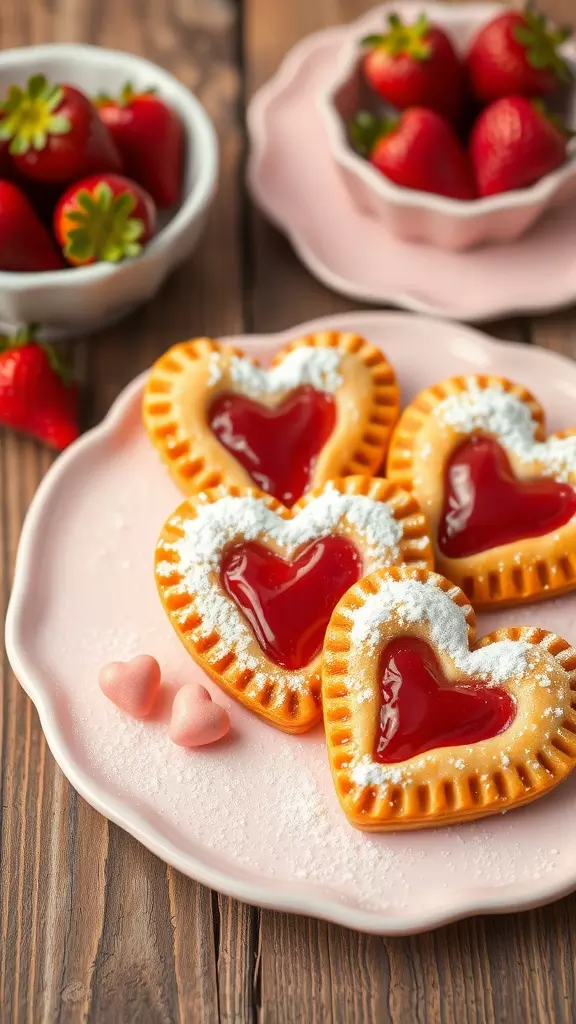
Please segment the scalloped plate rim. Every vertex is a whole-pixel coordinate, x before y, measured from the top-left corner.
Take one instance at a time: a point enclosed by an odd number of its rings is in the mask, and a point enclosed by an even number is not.
[[[40,525],[44,508],[64,475],[94,447],[106,444],[122,426],[146,376],[146,371],[136,377],[120,394],[101,423],[90,430],[61,455],[43,479],[32,501],[23,526],[16,561],[13,586],[5,625],[5,643],[9,661],[18,680],[36,707],[48,746],[64,774],[76,790],[91,806],[132,835],[153,853],[184,874],[209,887],[244,902],[273,910],[307,915],[367,933],[396,936],[415,934],[479,914],[523,911],[544,905],[562,897],[576,889],[576,864],[570,876],[545,884],[539,880],[537,895],[534,890],[535,880],[503,886],[486,896],[477,884],[467,896],[449,902],[444,892],[437,907],[423,913],[409,912],[393,915],[347,907],[334,898],[314,896],[313,889],[293,896],[272,884],[248,882],[210,866],[170,841],[125,800],[108,793],[105,787],[93,781],[88,772],[75,761],[59,722],[49,686],[43,682],[41,672],[32,665],[19,641],[25,610],[25,595],[33,573],[30,555],[34,536]],[[271,350],[297,333],[328,329],[360,328],[363,321],[383,318],[390,327],[395,320],[429,322],[430,318],[418,317],[403,313],[371,312],[335,314],[310,321],[271,335],[233,335],[221,340],[249,347],[265,339]],[[498,342],[473,329],[435,318],[436,326],[459,330],[471,340],[493,353],[502,345],[521,351],[524,358],[553,363],[559,368],[575,367],[560,354],[514,342]]]

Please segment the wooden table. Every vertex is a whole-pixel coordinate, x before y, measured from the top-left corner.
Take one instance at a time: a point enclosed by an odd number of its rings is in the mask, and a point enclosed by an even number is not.
[[[1,775],[0,904],[0,1020],[5,1024],[194,1022],[232,1022],[378,1024],[575,1022],[576,896],[531,913],[471,920],[410,939],[368,937],[317,921],[258,910],[208,890],[172,870],[79,798],[60,772],[46,746],[35,711],[4,661],[0,732]],[[250,207],[243,184],[245,102],[276,68],[283,55],[303,34],[353,18],[371,5],[369,0],[42,0],[0,0],[0,45],[4,47],[51,41],[86,41],[135,51],[168,68],[199,95],[218,127],[222,160],[221,188],[201,250],[172,277],[155,301],[118,326],[74,345],[76,366],[84,385],[83,424],[98,422],[123,386],[169,345],[190,335],[277,330],[314,316],[349,309],[352,302],[326,291],[300,265],[287,243]],[[51,456],[37,445],[5,432],[0,435],[1,564],[2,602],[6,605],[21,522]],[[576,312],[528,320],[519,318],[489,327],[494,334],[576,356]],[[573,0],[548,0],[547,9],[559,19],[574,15]]]

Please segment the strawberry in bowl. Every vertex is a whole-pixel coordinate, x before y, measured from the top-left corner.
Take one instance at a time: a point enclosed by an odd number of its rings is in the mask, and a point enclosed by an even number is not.
[[[549,209],[576,196],[576,141],[572,141],[571,126],[576,126],[576,96],[572,83],[576,52],[566,29],[556,28],[537,12],[504,12],[497,6],[412,3],[402,3],[402,18],[393,3],[373,10],[348,28],[337,63],[318,95],[330,151],[354,203],[399,239],[426,241],[445,249],[462,250],[487,242],[509,241],[517,238]],[[370,142],[358,136],[358,125],[379,126]]]
[[[527,7],[524,11],[507,11],[488,21],[475,36],[466,58],[467,71],[472,91],[477,101],[484,103],[509,96],[543,97],[572,82],[574,76],[571,66],[561,54],[560,47],[573,35],[570,27],[556,29],[550,26],[544,16]]]
[[[403,187],[462,200],[474,199],[475,194],[471,166],[467,155],[451,125],[439,114],[429,109],[415,107],[407,110],[398,117],[380,120],[367,112],[359,112],[351,126],[351,136],[358,152],[366,156],[371,164],[390,180]]]
[[[154,295],[170,271],[185,259],[199,240],[215,188],[218,161],[215,133],[198,100],[169,73],[133,55],[73,44],[57,44],[0,52],[0,322],[11,324],[37,322],[58,336],[97,329]],[[104,90],[116,97],[104,109],[95,98]],[[118,114],[122,104],[121,126],[108,123],[113,106]],[[23,251],[22,236],[42,240]],[[122,93],[126,80],[133,82],[132,94]],[[158,224],[156,209],[169,207]]]
[[[146,189],[159,209],[171,207],[179,200],[182,184],[182,160],[184,144],[183,124],[176,112],[152,88],[137,93],[131,84],[126,83],[116,98],[101,93],[96,99],[96,105],[100,119],[109,131],[121,155],[124,171]]]
[[[54,214],[54,232],[66,259],[74,266],[84,266],[101,261],[116,263],[124,259],[137,256],[154,233],[156,220],[156,208],[151,196],[136,183],[120,175],[102,174],[91,176],[73,184],[65,192],[59,201]]]
[[[426,14],[422,13],[412,25],[407,25],[396,12],[388,15],[388,25],[384,32],[369,35],[362,40],[362,46],[368,50],[363,60],[363,72],[368,85],[387,103],[398,110],[424,106],[440,114],[455,122],[462,111],[465,93],[463,64],[446,32],[436,24],[430,22]]]

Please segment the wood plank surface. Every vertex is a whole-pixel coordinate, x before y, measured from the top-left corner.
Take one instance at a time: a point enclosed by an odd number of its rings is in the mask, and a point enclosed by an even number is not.
[[[576,897],[532,913],[472,920],[406,940],[365,936],[325,923],[250,908],[208,890],[172,870],[76,796],[48,752],[35,711],[3,659],[0,710],[0,1021],[4,1024],[195,1022],[310,1024],[368,1022],[402,1024],[512,1024],[535,1021],[573,1024],[575,1017]],[[221,186],[202,248],[172,277],[157,298],[120,325],[74,344],[75,362],[85,385],[84,424],[98,422],[122,387],[168,345],[190,334],[280,329],[312,316],[353,308],[353,303],[326,290],[300,265],[286,241],[249,206],[242,183],[245,102],[297,40],[310,31],[353,18],[371,5],[363,0],[243,0],[1,0],[0,47],[55,40],[88,41],[141,53],[172,71],[199,95],[218,127],[222,160]],[[3,431],[0,435],[1,601],[5,612],[20,528],[27,506],[52,457],[35,444]],[[502,337],[531,341],[576,356],[576,314],[565,312],[531,321],[519,318],[488,327]],[[549,0],[545,7],[558,18],[575,17],[571,0]]]

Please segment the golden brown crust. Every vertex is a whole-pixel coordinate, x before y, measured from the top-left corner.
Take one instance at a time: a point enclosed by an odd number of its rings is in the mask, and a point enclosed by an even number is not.
[[[200,597],[185,586],[180,557],[175,545],[183,537],[186,521],[196,519],[199,510],[226,497],[256,497],[285,521],[292,519],[329,489],[344,495],[363,496],[388,505],[394,518],[402,527],[398,559],[413,565],[432,567],[432,553],[425,522],[415,499],[387,480],[362,476],[353,476],[330,482],[306,495],[290,510],[256,488],[245,489],[221,487],[183,502],[164,525],[156,550],[156,580],[162,604],[178,636],[194,659],[220,686],[251,710],[279,729],[293,733],[303,732],[312,727],[321,717],[320,692],[320,655],[304,669],[296,673],[281,668],[266,657],[246,623],[246,629],[252,640],[240,657],[237,647],[220,634],[205,628]],[[348,527],[346,533],[363,553],[363,537]],[[212,584],[214,592],[223,594],[218,573],[214,573]],[[263,539],[267,546],[282,553],[274,541]],[[243,540],[240,531],[232,544]]]
[[[208,426],[207,413],[210,403],[219,391],[241,390],[240,386],[232,385],[226,368],[231,355],[246,357],[240,350],[207,338],[198,338],[171,347],[153,366],[145,390],[143,404],[144,423],[151,441],[166,464],[175,482],[184,493],[191,495],[219,486],[253,486],[254,482],[239,462],[221,445]],[[355,474],[372,475],[377,472],[385,457],[391,433],[399,412],[399,392],[394,372],[381,351],[356,334],[348,332],[323,331],[300,338],[283,347],[275,356],[272,366],[277,366],[297,347],[338,349],[342,354],[342,382],[334,393],[337,412],[336,427],[318,457],[310,490],[332,478]],[[220,356],[222,371],[217,381],[213,380],[210,373],[211,359]],[[263,403],[272,401],[262,397]]]
[[[424,828],[462,822],[510,809],[539,797],[562,781],[576,765],[576,651],[564,640],[544,630],[528,627],[504,628],[475,642],[475,615],[464,594],[444,578],[425,570],[395,567],[372,574],[350,589],[335,609],[326,635],[322,675],[322,695],[328,754],[337,793],[346,816],[359,829],[374,831]],[[407,624],[404,618],[394,616],[383,624],[370,651],[358,650],[351,639],[354,617],[370,597],[378,599],[387,583],[411,580],[440,589],[465,611],[470,651],[479,650],[503,639],[527,644],[527,673],[521,678],[511,678],[496,685],[509,691],[516,703],[516,717],[510,726],[498,736],[467,746],[439,748],[397,764],[382,767],[371,760],[380,706],[378,670],[380,652],[391,639],[408,634],[431,642],[428,623]],[[447,678],[461,681],[462,676],[445,650],[435,650]],[[358,766],[371,769],[358,774]]]
[[[444,501],[444,472],[447,461],[465,436],[441,421],[434,413],[440,403],[467,390],[471,379],[482,389],[497,388],[515,396],[528,407],[535,426],[535,441],[546,440],[544,412],[532,394],[524,387],[501,377],[490,375],[478,375],[474,377],[456,377],[439,383],[421,392],[403,412],[391,438],[387,464],[387,477],[404,488],[414,492],[427,518],[436,549],[435,558],[437,569],[461,588],[476,608],[503,607],[559,595],[576,587],[576,519],[551,533],[496,547],[465,558],[449,558],[440,551],[436,542]],[[519,479],[533,478],[542,472],[541,467],[520,461],[513,453],[508,453],[515,473]],[[576,429],[549,435],[557,438],[568,437],[576,433]],[[569,478],[576,487],[576,473]]]

